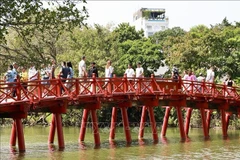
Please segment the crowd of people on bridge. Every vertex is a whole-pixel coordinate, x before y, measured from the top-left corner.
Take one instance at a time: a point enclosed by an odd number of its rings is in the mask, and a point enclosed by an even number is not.
[[[44,80],[54,79],[57,78],[61,78],[63,82],[70,81],[69,79],[74,78],[74,71],[71,62],[62,62],[60,72],[55,74],[57,66],[55,60],[52,60],[50,65],[41,64],[41,69],[37,70],[33,62],[28,70],[25,66],[19,67],[16,62],[10,65],[9,66],[7,71],[4,77],[6,83],[11,83],[8,85],[14,85],[10,82],[16,82],[18,78],[19,78],[23,86],[27,89],[27,81],[34,81],[39,79]],[[182,77],[183,80],[205,82],[213,83],[215,78],[214,67],[210,67],[206,72],[206,76],[205,78],[201,72],[198,77],[197,77],[192,70],[188,70],[184,71],[184,75]],[[79,73],[78,77],[82,78],[87,77],[92,77],[94,73],[96,78],[99,76],[97,67],[95,62],[92,62],[90,67],[87,71],[86,61],[86,57],[84,55],[78,65],[78,73]],[[144,70],[141,65],[141,62],[138,62],[135,70],[133,69],[131,64],[128,64],[128,68],[124,72],[128,78],[132,78],[137,77],[137,78],[144,77]],[[111,63],[111,60],[107,60],[105,68],[105,78],[109,78],[113,77],[114,69]],[[176,65],[174,65],[172,71],[172,77],[173,81],[178,81],[179,77],[179,71]],[[230,76],[229,76],[224,83],[228,86],[233,86],[234,83]],[[13,95],[14,97],[17,91],[13,91]],[[48,83],[48,81],[44,81],[41,83]]]
[[[185,70],[183,75],[182,78],[181,76],[182,80],[193,81],[203,82],[204,81],[208,83],[214,83],[215,77],[214,67],[212,65],[211,67],[207,69],[206,73],[206,77],[205,78],[201,72],[198,77],[197,77],[191,69],[187,70]],[[174,64],[172,71],[172,77],[173,81],[178,81],[180,75],[179,72],[178,68]],[[232,80],[231,76],[228,75],[223,83],[224,84],[229,87],[232,87],[234,85],[234,81]]]
[[[35,63],[31,63],[29,68],[28,69],[24,66],[20,66],[15,62],[9,66],[7,71],[4,75],[4,80],[10,85],[8,86],[13,86],[12,82],[16,82],[18,78],[21,82],[25,89],[27,89],[27,81],[29,84],[29,82],[41,79],[42,80],[48,80],[52,79],[61,78],[63,83],[64,82],[69,81],[71,80],[68,80],[74,77],[74,71],[71,62],[62,62],[60,72],[55,74],[57,66],[55,60],[51,60],[51,64],[48,65],[42,64],[39,70],[38,70],[34,64]],[[96,78],[97,77],[99,76],[97,67],[95,62],[91,62],[91,67],[87,70],[86,62],[86,58],[84,55],[78,65],[78,74],[79,72],[78,78],[92,77],[94,73]],[[141,62],[139,62],[138,61],[136,70],[134,71],[131,64],[129,64],[127,69],[126,69],[125,73],[129,78],[134,77],[143,77],[144,75],[144,71],[142,67],[141,66]],[[114,68],[111,63],[111,60],[107,60],[107,62],[105,68],[105,78],[109,78],[113,77],[114,69]],[[48,81],[44,81],[41,83],[45,84],[49,83]],[[15,90],[12,95],[15,96]]]

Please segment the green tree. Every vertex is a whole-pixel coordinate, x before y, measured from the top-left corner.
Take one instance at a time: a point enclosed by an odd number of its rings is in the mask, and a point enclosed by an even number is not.
[[[1,7],[0,18],[1,16],[0,23],[0,40],[4,39],[8,31],[9,27],[27,28],[25,26],[32,26],[25,31],[31,34],[36,29],[42,31],[50,28],[55,27],[61,24],[61,29],[66,28],[71,29],[71,27],[78,25],[83,23],[85,16],[88,16],[86,10],[85,5],[81,10],[76,6],[80,2],[86,2],[85,0],[81,1],[71,0],[64,0],[60,2],[54,0],[50,0],[46,2],[39,0],[31,1],[33,0],[13,0],[9,1],[1,1],[0,5]],[[53,7],[55,9],[48,9]]]
[[[150,74],[157,70],[162,63],[163,57],[162,53],[161,52],[161,46],[158,44],[152,43],[150,39],[143,39],[139,40],[129,40],[124,42],[120,44],[119,49],[119,54],[123,56],[119,59],[119,69],[119,73],[124,73],[126,69],[128,64],[132,64],[134,69],[136,66],[137,62],[141,61],[142,65],[143,69],[144,67],[145,76],[150,76]]]
[[[115,42],[116,36],[116,34],[112,33],[110,30],[111,26],[107,27],[105,27],[98,25],[93,26],[95,27],[82,28],[80,31],[79,28],[75,28],[73,32],[72,33],[68,32],[67,32],[60,38],[58,43],[61,44],[63,52],[57,56],[58,61],[66,61],[71,60],[74,65],[75,63],[74,68],[76,72],[78,69],[78,64],[81,59],[81,58],[84,54],[86,56],[86,60],[87,68],[89,68],[89,64],[94,61],[96,62],[99,72],[99,76],[104,76],[106,62],[109,58],[112,62],[113,67],[117,67],[118,59],[119,59],[119,55],[117,52],[117,48],[118,48],[116,40]]]
[[[136,30],[134,26],[130,26],[130,24],[128,23],[122,23],[120,24],[119,24],[117,28],[115,28],[113,32],[117,33],[117,35],[118,39],[117,37],[118,42],[122,43],[123,42],[129,40],[138,40],[143,38],[144,36],[144,32],[143,30],[137,31]]]
[[[76,5],[82,1],[64,0],[61,2],[50,0],[48,2],[44,2],[40,0],[33,1],[29,0],[14,0],[12,1],[4,1],[0,4],[5,7],[0,12],[1,17],[0,22],[0,59],[2,64],[9,63],[6,59],[10,61],[17,61],[21,63],[25,64],[29,62],[35,62],[38,64],[47,62],[50,59],[56,59],[56,55],[62,51],[58,49],[56,45],[59,38],[63,32],[67,31],[71,31],[75,27],[80,27],[85,24],[84,21],[88,16],[85,6],[81,9]]]

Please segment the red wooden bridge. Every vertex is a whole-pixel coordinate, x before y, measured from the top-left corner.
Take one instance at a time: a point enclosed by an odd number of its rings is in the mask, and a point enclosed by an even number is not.
[[[21,119],[26,118],[29,112],[49,112],[53,114],[48,141],[51,145],[54,141],[55,131],[57,131],[59,149],[64,149],[64,138],[63,134],[61,114],[65,114],[68,108],[79,109],[83,109],[83,113],[79,137],[79,142],[83,142],[85,135],[88,115],[91,115],[94,140],[96,146],[100,146],[100,137],[98,127],[98,123],[96,111],[101,109],[101,104],[109,104],[112,108],[111,126],[109,136],[109,141],[113,142],[115,135],[115,131],[117,115],[117,108],[121,110],[124,131],[127,143],[131,143],[131,137],[129,123],[127,113],[127,108],[134,105],[143,106],[139,129],[139,140],[143,139],[144,131],[144,126],[147,113],[148,111],[152,132],[153,141],[158,143],[158,135],[153,108],[159,106],[166,108],[161,132],[161,136],[166,136],[167,125],[170,111],[172,107],[175,107],[177,113],[181,139],[185,140],[188,135],[191,114],[193,109],[199,109],[201,114],[204,138],[209,138],[210,118],[213,109],[221,110],[222,130],[223,136],[227,138],[227,133],[229,118],[232,113],[240,114],[240,88],[236,87],[228,87],[224,85],[202,82],[184,81],[180,79],[174,82],[170,79],[155,78],[152,76],[149,78],[140,78],[128,79],[125,74],[124,77],[118,78],[116,77],[107,79],[103,78],[75,78],[63,83],[61,79],[30,81],[23,85],[20,81],[13,83],[0,82],[0,117],[5,118],[13,118],[13,123],[10,138],[10,145],[15,146],[18,139],[18,147],[20,152],[25,152],[25,147],[24,134]],[[187,114],[184,122],[181,109],[185,109]],[[16,97],[11,96],[14,89],[16,92]]]

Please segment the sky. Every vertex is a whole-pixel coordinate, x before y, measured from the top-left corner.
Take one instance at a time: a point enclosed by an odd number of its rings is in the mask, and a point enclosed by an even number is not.
[[[166,12],[165,16],[169,17],[169,28],[176,27],[180,27],[187,31],[192,27],[202,24],[210,27],[210,24],[214,25],[221,22],[225,17],[230,21],[228,22],[234,23],[235,21],[240,22],[240,1],[163,1],[159,0],[151,1],[136,1],[138,0],[132,1],[125,0],[121,1],[115,1],[111,0],[107,1],[87,0],[86,9],[87,7],[90,16],[88,20],[89,23],[92,24],[96,23],[105,26],[110,23],[112,23],[116,25],[123,22],[129,22],[131,25],[133,18],[133,13],[142,8],[165,8]]]

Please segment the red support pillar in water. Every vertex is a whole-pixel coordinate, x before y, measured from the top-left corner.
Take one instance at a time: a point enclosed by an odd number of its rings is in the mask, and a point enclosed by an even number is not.
[[[117,115],[117,108],[115,107],[113,107],[112,110],[111,124],[110,131],[109,140],[110,142],[115,139],[115,131],[116,127]]]
[[[228,131],[228,129],[230,117],[231,114],[230,113],[226,113],[226,131]]]
[[[83,112],[82,120],[81,125],[79,138],[79,142],[80,142],[84,141],[86,130],[88,116],[89,110],[88,109],[84,109]]]
[[[162,137],[166,136],[166,132],[168,124],[168,122],[170,111],[172,107],[168,107],[170,106],[166,107],[164,119],[162,127],[161,136],[164,136]]]
[[[55,114],[52,114],[52,119],[50,129],[48,141],[49,144],[53,144],[54,143],[54,139],[56,127],[55,116]]]
[[[201,116],[202,120],[202,123],[203,131],[205,139],[208,139],[209,137],[209,131],[207,121],[206,122],[205,109],[202,107],[200,107]]]
[[[185,130],[186,136],[188,136],[189,130],[190,121],[192,112],[193,109],[191,108],[187,108],[187,113],[185,123]]]
[[[94,135],[94,139],[95,145],[96,147],[100,146],[100,138],[98,126],[98,122],[97,117],[96,110],[91,110],[92,125]]]
[[[129,124],[127,112],[127,107],[121,107],[122,118],[123,122],[124,132],[125,130],[126,141],[128,144],[131,143],[132,140],[131,139],[130,129]]]
[[[16,135],[17,137],[16,132],[17,132],[16,125],[16,119],[12,119],[14,120],[12,126],[11,134],[10,139],[10,145],[12,146],[16,146],[16,137],[17,139]]]
[[[139,133],[138,139],[142,139],[144,135],[144,130],[146,119],[146,115],[147,107],[145,106],[142,107],[142,112],[140,124]]]
[[[208,131],[208,135],[209,134],[210,126],[211,119],[211,115],[212,111],[211,110],[207,110],[206,117],[206,123]],[[205,111],[206,111],[206,110],[205,109]]]
[[[177,113],[179,126],[181,139],[184,140],[186,139],[186,134],[184,130],[183,119],[181,109],[181,107],[179,106],[176,107]]]
[[[227,130],[226,117],[226,113],[224,109],[221,109],[221,113],[222,127],[223,136],[225,139],[228,135],[227,134]]]
[[[65,148],[64,139],[62,125],[62,121],[61,114],[57,113],[55,115],[56,121],[56,125],[58,137],[58,141],[59,149],[64,149]]]
[[[152,130],[153,140],[154,142],[158,142],[158,137],[156,123],[154,115],[153,107],[148,107],[148,109],[150,120]]]
[[[17,118],[19,119],[16,119],[16,124],[17,132],[18,142],[19,152],[25,152],[25,142],[24,137],[23,128],[22,124],[21,119]]]

